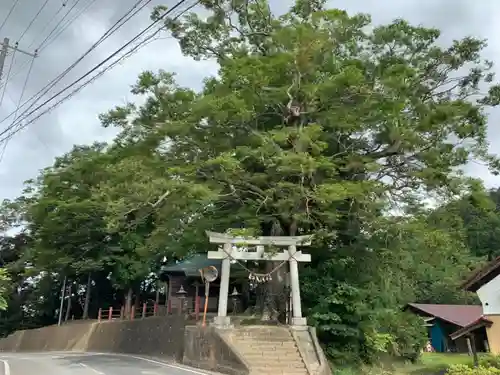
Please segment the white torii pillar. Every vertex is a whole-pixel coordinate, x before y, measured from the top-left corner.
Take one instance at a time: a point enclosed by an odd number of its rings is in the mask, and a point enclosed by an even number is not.
[[[299,255],[296,249],[296,245],[290,245],[288,248],[289,257],[290,285],[292,297],[292,326],[307,326],[307,321],[302,315],[301,303],[300,286],[298,266],[298,262],[300,258],[296,259],[295,257]]]
[[[225,258],[222,259],[221,272],[220,279],[221,277],[219,293],[218,310],[218,314],[216,318],[215,324],[220,327],[226,327],[230,326],[230,319],[227,315],[227,307],[228,303],[229,293],[230,272],[231,260],[230,256],[232,249],[232,244],[226,243],[224,246],[224,250]]]
[[[311,236],[298,236],[292,237],[280,236],[249,238],[231,236],[223,233],[207,232],[210,243],[223,245],[223,249],[216,251],[209,251],[207,255],[208,259],[222,259],[220,290],[218,308],[218,314],[214,322],[216,326],[223,327],[230,327],[230,319],[227,315],[227,306],[229,294],[229,286],[231,258],[238,260],[269,261],[288,261],[290,269],[290,283],[292,298],[292,326],[301,327],[307,327],[307,320],[302,316],[298,262],[310,262],[311,258],[310,254],[304,254],[300,251],[297,251],[297,246],[309,246],[311,242]],[[289,248],[273,255],[262,252],[262,247],[267,245],[282,246]],[[258,246],[259,251],[255,252],[242,251],[233,249],[233,245],[241,245]]]

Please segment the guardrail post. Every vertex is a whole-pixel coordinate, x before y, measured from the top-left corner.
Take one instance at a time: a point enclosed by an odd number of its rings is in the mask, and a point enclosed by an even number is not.
[[[133,306],[131,307],[130,316],[130,320],[134,320],[135,316],[135,306]]]
[[[98,311],[98,322],[101,322],[102,316],[102,308],[99,308]]]
[[[120,319],[123,320],[125,315],[125,313],[124,306],[121,306],[120,311]]]
[[[156,303],[154,303],[153,312],[153,316],[157,316],[158,310],[158,304]]]
[[[113,308],[114,307],[110,307],[109,309],[108,320],[112,321],[110,320],[112,320]]]

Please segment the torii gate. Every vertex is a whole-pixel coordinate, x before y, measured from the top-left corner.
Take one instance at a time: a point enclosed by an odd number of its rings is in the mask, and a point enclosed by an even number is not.
[[[306,319],[302,317],[301,302],[298,266],[298,262],[310,262],[311,258],[310,254],[305,254],[297,250],[297,246],[310,246],[312,236],[282,236],[248,237],[232,236],[227,234],[207,231],[210,243],[220,244],[224,246],[216,251],[208,251],[207,259],[222,259],[220,289],[218,307],[218,315],[214,322],[216,326],[222,327],[226,327],[230,326],[230,319],[227,315],[227,308],[229,293],[230,265],[232,259],[239,260],[268,261],[289,261],[291,296],[292,294],[292,326],[301,327],[307,327]],[[266,254],[264,246],[270,246],[287,247],[287,249],[274,254]],[[258,247],[256,252],[250,252],[238,250],[235,246],[242,244]]]

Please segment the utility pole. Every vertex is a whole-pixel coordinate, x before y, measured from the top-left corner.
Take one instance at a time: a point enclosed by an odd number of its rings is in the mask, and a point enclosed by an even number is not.
[[[9,47],[9,40],[8,38],[4,38],[2,46],[2,49],[0,53],[0,83],[2,80],[3,72],[8,51]]]
[[[66,288],[67,277],[65,276],[63,280],[63,284],[61,290],[60,305],[58,321],[58,326],[60,326],[62,322],[62,316],[64,305],[64,303]]]
[[[9,50],[13,50],[15,52],[19,52],[29,56],[33,58],[37,58],[37,50],[33,53],[28,52],[18,48],[18,44],[16,42],[14,46],[10,46],[10,42],[9,38],[4,38],[2,43],[0,43],[2,47],[0,51],[0,83],[2,82],[3,72],[7,55],[8,55]]]

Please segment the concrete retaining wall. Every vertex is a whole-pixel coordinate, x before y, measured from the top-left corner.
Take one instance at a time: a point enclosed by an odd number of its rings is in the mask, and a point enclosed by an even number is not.
[[[153,317],[141,320],[104,322],[99,323],[90,321],[59,326],[51,326],[35,329],[16,332],[6,338],[0,340],[0,351],[7,352],[30,352],[63,351],[123,353],[145,355],[181,361],[183,352],[185,322],[183,317],[175,316],[167,317]]]
[[[210,327],[203,328],[196,326],[187,326],[185,329],[184,348],[183,363],[191,366],[233,375],[245,375],[249,374],[249,369],[244,362],[231,347],[230,343],[226,342],[223,336],[219,334],[217,329]]]
[[[18,348],[23,335],[24,335],[24,331],[17,331],[2,340],[0,340],[0,351],[17,351]]]
[[[171,359],[181,362],[182,358],[184,342],[184,333],[185,321],[183,317],[179,316],[170,316],[168,317],[153,317],[141,320],[114,322],[109,322],[97,324],[88,341],[86,351],[93,352],[102,352],[136,354]]]
[[[90,337],[93,333],[94,327],[97,323],[87,322],[87,323],[58,326],[51,326],[30,330],[22,331],[16,347],[12,348],[15,351],[25,352],[42,351],[82,351],[86,350],[87,342]]]
[[[233,375],[249,375],[249,368],[232,346],[217,329],[210,327],[186,326],[184,318],[180,316],[167,316],[165,317],[153,317],[131,321],[82,322],[60,326],[52,326],[16,332],[8,337],[0,340],[0,352],[34,352],[57,351],[97,352],[132,354],[148,356],[168,360],[173,360],[191,366]]]

